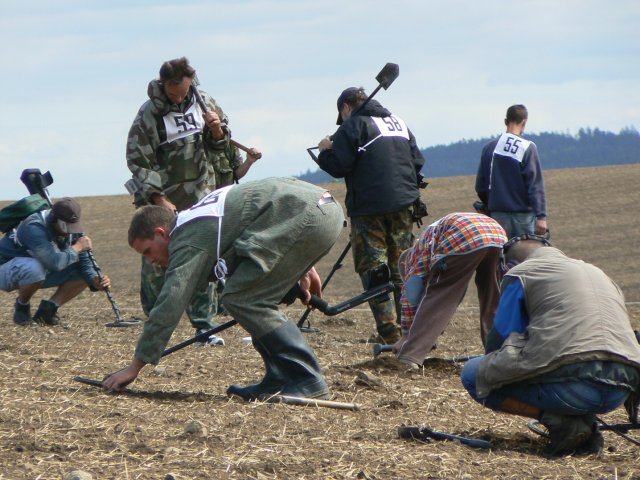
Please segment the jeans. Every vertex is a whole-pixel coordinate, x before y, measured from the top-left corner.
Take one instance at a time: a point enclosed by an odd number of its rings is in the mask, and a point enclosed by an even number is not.
[[[461,378],[462,383],[474,400],[490,409],[500,411],[500,407],[506,399],[510,398],[538,408],[543,411],[564,415],[579,415],[607,413],[617,408],[624,403],[630,392],[625,388],[587,380],[582,380],[552,383],[535,382],[535,378],[522,382],[512,383],[492,391],[486,398],[478,398],[476,390],[476,378],[478,367],[484,357],[478,357],[467,361],[462,371]]]
[[[504,212],[492,211],[490,216],[494,219],[504,228],[508,238],[525,234],[533,234],[535,230],[536,218],[534,212]]]
[[[23,285],[28,285],[36,283],[43,282],[42,288],[48,288],[58,286],[73,280],[79,280],[83,278],[77,263],[72,264],[60,271],[56,272],[47,272],[39,261],[31,257],[16,257],[0,266],[0,290],[5,291],[12,291]]]

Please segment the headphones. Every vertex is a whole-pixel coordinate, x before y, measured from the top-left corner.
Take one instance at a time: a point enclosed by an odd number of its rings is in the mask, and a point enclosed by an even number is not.
[[[503,246],[503,253],[506,254],[509,249],[519,241],[528,240],[534,240],[540,242],[545,246],[552,246],[551,242],[548,239],[549,233],[548,231],[544,236],[535,234],[529,234],[529,233],[513,237],[506,242]]]

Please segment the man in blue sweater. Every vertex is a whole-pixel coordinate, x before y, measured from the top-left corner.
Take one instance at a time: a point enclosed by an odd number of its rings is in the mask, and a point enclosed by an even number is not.
[[[490,212],[490,216],[499,222],[505,230],[508,238],[525,234],[545,235],[547,231],[546,208],[546,196],[542,168],[535,143],[522,138],[528,117],[528,111],[524,105],[513,105],[508,108],[505,120],[506,132],[483,147],[481,159],[477,175],[475,188],[479,198]]]

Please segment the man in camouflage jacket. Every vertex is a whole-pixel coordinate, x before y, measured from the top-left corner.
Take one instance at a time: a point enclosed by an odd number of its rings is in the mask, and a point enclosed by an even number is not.
[[[164,62],[160,70],[160,78],[150,82],[148,88],[149,100],[141,106],[129,131],[126,154],[127,165],[142,187],[140,194],[144,203],[164,206],[177,212],[189,208],[208,193],[216,189],[216,171],[225,172],[238,162],[236,153],[229,144],[230,134],[227,117],[215,100],[205,92],[200,92],[208,111],[204,113],[193,92],[195,72],[185,57]],[[188,315],[196,329],[211,328],[216,325],[212,320],[217,309],[214,291],[210,288],[196,297],[187,310]],[[160,267],[147,264],[143,261],[141,280],[141,300],[143,309],[148,316],[162,287],[165,272]]]

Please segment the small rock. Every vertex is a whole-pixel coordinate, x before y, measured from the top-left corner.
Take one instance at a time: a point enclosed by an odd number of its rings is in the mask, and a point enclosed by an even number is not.
[[[192,420],[186,423],[184,429],[184,434],[207,436],[207,430],[205,426],[199,421]]]
[[[171,473],[169,473],[165,475],[164,480],[177,480],[177,476]]]
[[[354,383],[365,386],[370,387],[382,386],[382,383],[380,379],[374,375],[363,371],[357,371],[357,377]]]
[[[73,471],[67,474],[64,478],[64,480],[93,480],[93,476],[89,473],[84,471],[79,470],[77,471]]]
[[[164,374],[166,371],[166,366],[156,365],[153,370],[153,374],[160,376]]]

